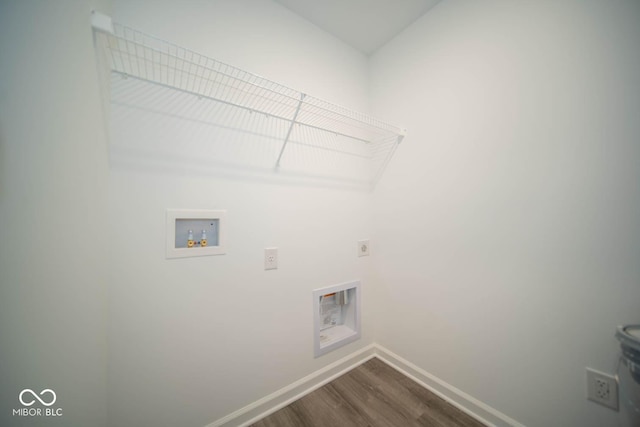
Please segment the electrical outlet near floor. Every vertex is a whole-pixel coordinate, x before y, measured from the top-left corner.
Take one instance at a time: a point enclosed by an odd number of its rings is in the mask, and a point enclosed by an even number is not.
[[[618,410],[618,383],[616,377],[587,368],[587,398],[595,402],[615,410]]]
[[[268,270],[278,269],[278,248],[265,248],[264,253],[264,270]]]

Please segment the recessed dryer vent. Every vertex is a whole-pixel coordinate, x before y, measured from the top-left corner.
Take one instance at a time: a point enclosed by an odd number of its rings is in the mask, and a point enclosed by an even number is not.
[[[314,308],[314,352],[316,358],[337,348],[359,339],[361,335],[360,322],[360,281],[355,281],[344,284],[313,290]]]

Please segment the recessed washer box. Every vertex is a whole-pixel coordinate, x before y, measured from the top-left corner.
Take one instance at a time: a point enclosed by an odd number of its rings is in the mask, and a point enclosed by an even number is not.
[[[201,210],[167,209],[166,214],[166,258],[176,258],[226,254],[224,236],[226,210]]]
[[[313,290],[314,312],[314,355],[317,357],[359,339],[361,335],[360,320],[360,281],[355,281],[319,289]]]

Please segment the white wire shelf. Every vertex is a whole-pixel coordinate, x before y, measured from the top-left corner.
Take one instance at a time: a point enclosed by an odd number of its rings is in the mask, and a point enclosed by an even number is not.
[[[353,170],[365,181],[376,184],[406,131],[400,127],[309,95],[163,40],[111,21],[108,16],[93,13],[92,21],[100,56],[111,74],[110,83],[111,102],[114,103],[113,91],[133,90],[134,85],[153,85],[160,91],[165,90],[178,91],[183,96],[207,102],[209,112],[215,109],[215,117],[208,115],[206,119],[225,129],[235,129],[246,134],[258,135],[271,141],[272,166],[300,172],[322,173],[326,169],[341,176],[336,167],[351,169],[351,174],[344,175],[354,179]],[[309,152],[323,152],[316,159],[324,159],[325,166],[315,163],[309,171],[309,161],[301,162],[300,158],[308,157]],[[117,78],[135,80],[128,89],[126,84],[116,82]],[[335,156],[346,156],[344,161],[337,161]],[[280,146],[276,149],[273,143],[277,141]],[[352,164],[356,158],[357,166]]]

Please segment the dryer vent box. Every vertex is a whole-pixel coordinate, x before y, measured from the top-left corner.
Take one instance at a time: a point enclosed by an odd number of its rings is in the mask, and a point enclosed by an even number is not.
[[[314,355],[317,357],[356,340],[361,337],[360,320],[360,281],[355,281],[344,284],[313,290],[314,312]]]

